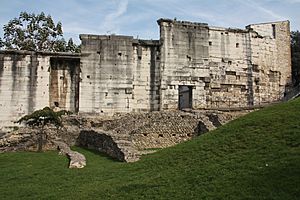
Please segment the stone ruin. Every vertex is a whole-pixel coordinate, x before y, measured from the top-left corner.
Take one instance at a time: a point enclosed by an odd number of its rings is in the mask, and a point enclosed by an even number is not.
[[[191,112],[175,111],[154,112],[146,113],[133,113],[111,116],[113,117],[104,117],[92,115],[81,116],[77,115],[63,116],[63,128],[58,130],[54,127],[48,126],[46,130],[47,136],[44,141],[44,149],[48,150],[52,150],[58,147],[62,153],[70,157],[71,161],[73,156],[81,158],[76,152],[72,152],[68,146],[76,145],[103,152],[120,161],[129,162],[135,162],[144,154],[152,153],[162,148],[168,147],[193,138],[216,128],[232,120],[249,112],[249,110],[227,112],[205,111],[195,111]],[[0,138],[0,152],[15,151],[32,151],[37,149],[37,135],[39,130],[22,127],[17,130],[3,134]],[[85,160],[83,159],[84,164],[76,163],[80,166],[85,166]]]
[[[84,114],[112,115],[118,113],[143,112],[173,110],[189,108],[194,109],[226,109],[257,106],[279,101],[283,99],[291,82],[290,28],[288,21],[257,24],[252,24],[243,29],[214,27],[207,24],[165,19],[159,19],[160,40],[146,40],[136,39],[131,36],[111,35],[98,35],[80,34],[82,49],[81,54],[0,50],[0,127],[14,125],[12,122],[24,115],[47,106]]]
[[[239,112],[224,112],[220,110],[247,110],[279,101],[285,98],[291,82],[291,62],[289,21],[256,24],[252,24],[243,29],[214,27],[207,24],[165,19],[159,19],[160,40],[146,40],[136,39],[130,36],[80,34],[82,49],[81,54],[4,50],[0,51],[0,151],[34,150],[37,130],[21,127],[15,131],[5,131],[4,127],[15,126],[14,121],[27,114],[47,106],[71,111],[77,114],[64,119],[65,127],[59,131],[49,126],[45,146],[48,150],[58,147],[54,141],[64,142],[69,145],[79,145],[105,152],[118,160],[130,162],[138,160],[140,156],[157,148],[167,147],[192,138],[230,121]]]

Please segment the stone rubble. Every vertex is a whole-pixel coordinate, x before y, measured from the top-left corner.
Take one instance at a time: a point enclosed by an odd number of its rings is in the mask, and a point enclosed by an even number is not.
[[[45,128],[45,140],[43,150],[54,150],[58,145],[64,155],[64,147],[69,151],[69,146],[77,145],[102,152],[120,161],[127,162],[134,162],[138,160],[142,154],[153,153],[157,149],[168,147],[193,138],[212,130],[232,120],[249,112],[248,110],[229,112],[198,110],[187,110],[183,111],[172,111],[158,112],[121,114],[109,117],[97,116],[72,115],[63,117],[63,126],[60,130],[50,126]],[[1,133],[0,142],[0,152],[13,151],[32,151],[37,150],[37,135],[40,130],[22,127],[19,130],[6,133]],[[84,166],[84,158],[76,153],[70,152],[66,154],[71,158],[70,167],[80,168]]]
[[[84,168],[86,165],[86,160],[85,156],[78,152],[74,151],[71,150],[69,146],[65,143],[60,141],[54,141],[53,143],[56,145],[58,150],[59,150],[59,154],[67,156],[70,160],[69,164],[69,168]]]

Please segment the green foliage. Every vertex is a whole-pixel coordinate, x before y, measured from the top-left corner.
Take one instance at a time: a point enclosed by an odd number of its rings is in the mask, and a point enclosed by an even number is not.
[[[4,44],[0,36],[0,50],[4,45]]]
[[[36,15],[35,13],[30,14],[26,12],[21,12],[19,17],[11,20],[7,24],[3,26],[4,34],[3,41],[0,37],[0,47],[2,46],[8,49],[24,50],[43,51],[50,51],[55,52],[60,51],[79,52],[75,48],[79,48],[77,45],[73,44],[76,47],[69,48],[65,41],[63,37],[62,24],[61,22],[55,23],[50,15],[46,15],[42,12]]]
[[[292,76],[294,85],[296,85],[300,84],[300,33],[297,29],[297,31],[292,31],[291,34],[291,42],[292,60]]]
[[[77,45],[73,42],[72,38],[70,38],[66,47],[66,51],[69,52],[71,52],[80,53],[81,49],[81,45]]]
[[[300,193],[300,122],[299,118],[300,112],[300,98],[296,100],[263,109],[229,123],[209,133],[202,135],[195,139],[175,146],[175,147],[163,149],[156,153],[144,156],[141,160],[135,163],[123,163],[115,161],[97,152],[78,148],[74,149],[85,155],[87,159],[87,167],[77,170],[71,170],[67,168],[68,158],[57,156],[57,152],[46,152],[41,154],[29,152],[17,153],[4,153],[0,154],[1,169],[0,174],[0,193],[6,199],[144,199],[270,199],[299,199]]]
[[[52,124],[58,127],[62,126],[61,117],[63,115],[68,114],[72,114],[68,111],[63,110],[56,112],[54,112],[51,108],[47,107],[44,108],[36,111],[30,114],[26,115],[19,119],[16,123],[20,123],[24,122],[25,124],[30,126],[35,127],[43,126],[47,124]]]

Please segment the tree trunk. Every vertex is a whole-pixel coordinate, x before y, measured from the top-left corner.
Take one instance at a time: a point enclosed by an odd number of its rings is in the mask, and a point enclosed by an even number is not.
[[[42,152],[44,140],[44,125],[42,125],[41,130],[41,131],[38,135],[38,152]]]

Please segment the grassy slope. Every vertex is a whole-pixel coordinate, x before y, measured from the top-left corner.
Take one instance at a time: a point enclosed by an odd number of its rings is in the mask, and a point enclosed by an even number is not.
[[[79,148],[75,148],[87,156],[87,167],[83,169],[67,169],[68,162],[66,158],[58,156],[56,152],[34,153],[27,152],[19,153],[8,153],[0,154],[0,199],[56,199],[60,198],[67,199],[197,199],[297,199],[300,195],[300,99],[291,102],[270,107],[250,114],[196,139],[146,156],[138,162],[131,164],[116,162],[101,154]]]

